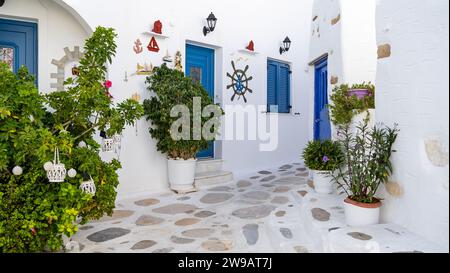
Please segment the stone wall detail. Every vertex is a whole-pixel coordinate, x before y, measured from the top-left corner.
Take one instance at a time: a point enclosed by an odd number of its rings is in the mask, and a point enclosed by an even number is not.
[[[67,47],[64,48],[65,55],[59,60],[53,59],[51,63],[57,67],[57,73],[51,73],[50,77],[53,79],[56,79],[56,83],[51,83],[51,87],[52,89],[56,89],[56,91],[64,91],[65,71],[66,65],[72,63],[77,62],[83,57],[83,53],[80,51],[80,47],[79,46],[75,46],[73,51],[72,51]]]

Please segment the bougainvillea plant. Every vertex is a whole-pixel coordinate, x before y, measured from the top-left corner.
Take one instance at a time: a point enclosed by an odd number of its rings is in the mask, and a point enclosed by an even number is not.
[[[106,80],[107,63],[112,61],[116,48],[115,39],[116,35],[113,29],[98,27],[91,37],[85,43],[84,56],[80,61],[78,77],[66,79],[65,90],[47,95],[40,94],[26,68],[22,67],[17,75],[12,73],[6,65],[0,63],[0,253],[12,252],[17,253],[29,252],[58,251],[63,247],[63,235],[70,237],[77,232],[79,224],[83,224],[90,220],[98,219],[106,214],[111,215],[115,206],[116,190],[119,182],[117,172],[122,167],[119,161],[104,162],[100,157],[100,145],[93,139],[99,130],[107,131],[108,135],[120,134],[126,126],[132,124],[143,115],[143,107],[132,99],[116,104],[108,96],[110,86]],[[52,161],[55,148],[59,148],[61,161],[68,170],[72,168],[78,172],[74,178],[67,177],[63,183],[49,183],[43,165],[47,162]],[[79,188],[86,175],[92,176],[97,188],[95,197],[84,193]],[[22,174],[18,176],[13,175],[12,170],[16,165],[24,169]]]

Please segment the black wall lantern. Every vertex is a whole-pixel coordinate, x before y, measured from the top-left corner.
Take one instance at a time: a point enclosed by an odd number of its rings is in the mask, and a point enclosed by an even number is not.
[[[209,33],[214,31],[216,26],[217,20],[217,19],[213,13],[211,12],[207,19],[207,25],[209,26],[205,26],[203,29],[204,36],[205,36]]]
[[[290,41],[289,37],[286,37],[284,41],[283,40],[283,45],[284,46],[280,47],[280,54],[282,55],[284,53],[289,51],[291,44],[291,39]]]

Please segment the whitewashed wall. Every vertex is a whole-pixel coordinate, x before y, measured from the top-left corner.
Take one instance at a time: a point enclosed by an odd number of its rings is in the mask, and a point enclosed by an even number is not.
[[[375,0],[315,0],[313,5],[312,24],[310,35],[312,37],[309,49],[309,63],[328,53],[328,94],[332,95],[332,90],[336,85],[369,82],[374,83],[377,65],[376,46],[375,15]],[[313,125],[314,115],[314,85],[310,84],[310,90],[309,103],[310,107],[309,124],[309,128]],[[310,83],[314,83],[314,65],[309,66],[310,73],[309,77]],[[312,128],[310,138],[313,139]],[[335,131],[333,127],[334,135]]]
[[[193,42],[215,48],[217,53],[216,64],[216,100],[224,105],[231,104],[231,91],[225,89],[228,83],[227,72],[231,72],[231,60],[242,56],[249,60],[238,62],[240,66],[250,65],[249,74],[255,78],[251,83],[254,94],[248,96],[249,104],[258,105],[266,105],[266,66],[267,58],[279,59],[292,63],[293,76],[292,81],[292,95],[293,113],[300,112],[302,116],[288,115],[281,115],[279,121],[279,147],[275,152],[259,153],[259,143],[255,141],[224,141],[217,156],[226,160],[225,168],[234,172],[237,176],[270,167],[274,167],[286,162],[299,161],[302,147],[308,137],[308,97],[309,83],[305,67],[308,57],[309,34],[312,5],[312,0],[302,1],[289,0],[284,2],[260,1],[212,1],[200,0],[192,1],[170,0],[163,3],[143,0],[118,1],[95,0],[91,1],[63,0],[64,3],[74,9],[88,24],[91,28],[101,25],[116,28],[118,35],[118,52],[110,71],[110,77],[113,82],[112,94],[118,100],[130,98],[134,92],[140,93],[143,99],[148,98],[149,94],[145,88],[145,76],[130,77],[128,82],[123,81],[125,73],[132,74],[135,70],[137,62],[160,65],[167,49],[172,56],[178,50],[182,51],[184,63],[186,41]],[[167,189],[168,184],[165,158],[155,150],[155,143],[148,134],[148,122],[143,120],[138,123],[138,135],[135,128],[129,128],[125,133],[121,158],[124,168],[120,173],[121,183],[119,191],[121,196],[125,196],[146,191],[157,191]],[[161,51],[157,54],[146,51],[139,56],[133,52],[133,42],[139,37],[146,47],[150,39],[140,33],[151,29],[153,22],[159,19],[164,23],[164,32],[171,38],[158,41]],[[206,17],[213,11],[218,19],[217,30],[205,37],[202,32]],[[254,40],[259,55],[253,56],[240,55],[238,51],[246,46],[250,40]],[[293,42],[290,52],[282,56],[278,52],[281,42],[288,35]]]
[[[401,130],[396,147],[398,151],[393,157],[395,172],[390,191],[393,195],[387,193],[383,212],[384,220],[400,224],[448,248],[449,244],[449,173],[448,156],[449,134],[449,25],[449,2],[445,0],[422,1],[418,0],[398,0],[394,1],[380,0],[377,9],[377,45],[391,45],[391,55],[378,60],[376,106],[377,104],[377,120],[390,125],[397,122]]]
[[[82,27],[76,19],[63,8],[51,0],[15,0],[5,2],[4,6],[0,8],[0,18],[29,21],[38,23],[38,61],[38,71],[39,75],[38,80],[39,89],[43,92],[47,92],[51,91],[50,84],[56,80],[50,78],[50,73],[57,73],[57,67],[51,63],[52,59],[60,59],[65,55],[64,48],[67,47],[72,51],[75,45],[83,48],[85,40],[88,36],[89,31]]]

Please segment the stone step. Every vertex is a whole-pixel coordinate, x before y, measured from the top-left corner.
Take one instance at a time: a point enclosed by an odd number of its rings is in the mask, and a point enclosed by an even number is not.
[[[298,216],[298,207],[292,207],[286,206],[276,209],[270,216],[267,223],[265,223],[266,233],[267,233],[273,249],[278,253],[317,253],[317,252],[310,237],[307,233],[303,224]]]
[[[442,247],[432,243],[421,237],[409,231],[404,228],[394,224],[379,224],[381,225],[376,225],[358,228],[345,227],[340,229],[334,230],[328,235],[329,243],[329,251],[335,253],[421,253],[448,253],[448,249]]]
[[[381,253],[406,252],[424,252],[428,253],[443,252],[448,252],[448,249],[430,242],[423,238],[395,224],[383,224],[364,227],[353,228],[346,225],[343,201],[345,200],[345,195],[328,194],[318,194],[309,186],[305,186],[302,190],[292,193],[296,202],[300,205],[299,214],[299,218],[302,223],[314,246],[319,252],[336,253],[368,253],[372,252]]]
[[[224,161],[221,159],[203,159],[205,160],[200,159],[197,163],[196,172],[198,174],[210,172],[220,171],[223,169],[223,165]]]
[[[211,186],[232,182],[234,178],[232,172],[219,170],[219,171],[206,172],[198,173],[196,174],[195,183],[195,187],[200,190]]]

